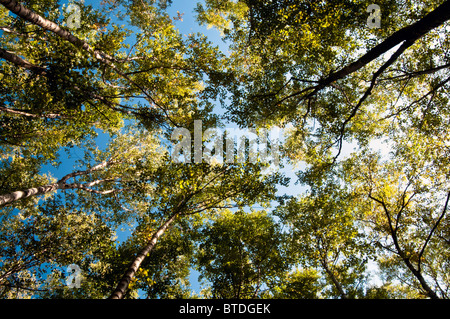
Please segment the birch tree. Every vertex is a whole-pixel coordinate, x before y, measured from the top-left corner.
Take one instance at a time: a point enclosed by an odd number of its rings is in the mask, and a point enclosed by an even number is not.
[[[65,175],[56,182],[47,184],[34,186],[24,190],[18,190],[0,195],[0,201],[1,205],[13,204],[17,201],[32,197],[44,195],[57,191],[77,190],[86,193],[98,195],[107,195],[111,196],[124,191],[131,191],[133,188],[126,186],[133,184],[138,185],[140,181],[138,177],[144,174],[139,168],[147,170],[155,169],[165,154],[159,147],[159,142],[151,135],[131,131],[126,134],[121,134],[117,135],[107,149],[103,152],[99,150],[93,150],[92,154],[88,153],[84,163],[87,168],[69,173]],[[89,164],[94,160],[105,159],[93,165]]]

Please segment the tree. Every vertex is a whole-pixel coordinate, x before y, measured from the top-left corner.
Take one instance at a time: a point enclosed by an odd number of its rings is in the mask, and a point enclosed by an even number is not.
[[[231,103],[225,106],[229,111],[229,118],[242,125],[255,124],[259,126],[292,124],[295,129],[293,139],[297,140],[297,150],[304,146],[304,141],[320,139],[311,146],[321,152],[326,161],[333,163],[341,152],[344,141],[354,139],[360,143],[367,143],[367,139],[382,130],[386,113],[397,114],[408,107],[408,103],[399,103],[400,97],[410,97],[412,107],[431,96],[433,103],[441,103],[440,95],[444,94],[442,89],[448,81],[447,76],[442,80],[440,71],[449,67],[445,53],[449,43],[439,41],[447,20],[449,3],[420,5],[414,1],[404,4],[419,7],[413,13],[401,11],[404,15],[399,15],[400,3],[389,1],[381,3],[387,26],[378,31],[368,32],[365,23],[367,17],[361,15],[370,3],[362,1],[355,4],[348,2],[339,5],[333,1],[322,3],[305,1],[300,4],[289,1],[273,1],[268,5],[261,1],[206,1],[206,9],[199,5],[199,20],[226,30],[226,38],[233,42],[232,64],[228,71],[235,77],[230,85]],[[429,88],[430,93],[417,96],[406,93],[425,86]],[[366,50],[358,59],[349,52]],[[430,59],[420,59],[424,54],[436,62],[430,64]],[[395,109],[385,109],[389,103],[394,103]],[[329,150],[336,146],[337,152],[333,156]],[[426,49],[428,43],[433,43],[433,49]],[[385,53],[395,49],[388,58]],[[379,43],[373,47],[372,43],[379,39]],[[391,94],[393,86],[398,94]],[[232,24],[233,28],[226,27]]]
[[[286,273],[284,277],[280,278],[279,284],[274,288],[273,298],[286,299],[316,299],[320,298],[321,292],[325,289],[324,285],[320,281],[320,275],[316,270],[312,269],[301,269]]]
[[[88,287],[87,270],[98,262],[98,256],[106,253],[112,246],[112,232],[103,218],[97,214],[90,214],[70,205],[64,206],[60,198],[56,198],[47,201],[37,209],[24,211],[17,214],[3,215],[1,219],[0,243],[1,259],[2,265],[0,275],[0,293],[2,298],[30,298],[37,295],[43,298],[60,294],[69,297],[76,291],[67,287],[64,280],[67,266],[71,264],[79,265],[84,276],[82,283],[83,287]],[[89,296],[95,296],[94,288],[89,292]]]
[[[379,0],[381,27],[371,29],[369,1],[206,0],[197,6],[197,21],[218,28],[230,45],[230,54],[223,53],[202,34],[183,34],[175,24],[182,14],[170,19],[167,8],[173,1],[139,0],[104,0],[97,8],[81,3],[70,4],[44,0],[0,0],[0,222],[0,295],[4,298],[288,298],[448,298],[449,222],[449,60],[448,21],[450,17],[450,1]],[[197,161],[198,149],[215,155],[229,140],[225,137],[216,138],[214,151],[207,134],[182,149],[188,164],[175,161],[174,133],[197,134],[198,119],[208,131],[225,125],[222,120],[259,132],[277,125],[287,132],[280,148],[287,164],[298,165],[297,180],[307,190],[293,197],[277,193],[288,181],[282,174],[270,172],[260,158],[250,162],[250,145],[244,146],[248,162]],[[199,270],[206,286],[199,296],[191,292],[189,278],[191,269]],[[72,289],[65,284],[71,263],[81,268],[81,288]],[[72,152],[78,157],[75,166],[54,178],[46,168],[57,168]],[[380,269],[380,284],[369,284],[368,263]],[[227,113],[219,114],[213,107],[220,101]],[[228,159],[239,156],[226,147],[222,148]],[[127,231],[126,239],[114,237],[121,229]],[[105,147],[97,143],[97,136],[105,137]],[[373,149],[382,143],[386,146],[384,153]]]
[[[206,296],[211,298],[242,299],[262,298],[270,295],[270,291],[276,283],[278,276],[289,268],[289,258],[283,251],[283,241],[285,237],[280,228],[265,211],[253,211],[248,213],[241,211],[232,212],[228,210],[224,210],[214,218],[212,222],[204,226],[199,235],[200,236],[195,258],[197,267],[200,272],[200,278],[204,278],[210,285],[207,289]]]
[[[55,183],[50,183],[26,189],[27,190],[19,190],[0,195],[0,205],[12,204],[17,201],[34,196],[45,195],[54,191],[61,190],[65,191],[70,190],[77,190],[93,194],[102,195],[116,195],[121,192],[129,191],[137,186],[141,182],[146,182],[138,179],[142,172],[140,169],[144,169],[148,171],[156,168],[164,155],[159,147],[158,141],[151,135],[145,135],[132,130],[127,134],[123,134],[116,135],[113,142],[109,145],[107,150],[103,152],[95,150],[88,154],[86,159],[80,161],[82,166],[87,166],[88,168],[67,174]],[[91,165],[92,160],[97,160],[102,159],[97,164]]]
[[[80,159],[80,165],[89,168],[67,174],[57,182],[38,187],[32,188],[25,192],[15,192],[2,195],[7,208],[2,211],[4,243],[1,278],[9,288],[5,294],[14,289],[25,289],[35,286],[31,291],[37,291],[41,297],[55,296],[64,297],[101,297],[103,283],[94,275],[98,268],[105,273],[103,259],[115,251],[113,233],[118,226],[133,222],[142,212],[141,203],[138,199],[151,195],[149,180],[139,177],[155,170],[165,156],[154,136],[130,129],[128,134],[119,134],[111,141],[106,150],[91,149],[84,159]],[[64,279],[65,267],[73,262],[88,274],[83,280],[86,285],[82,291],[72,291],[60,280]],[[31,270],[44,278],[30,278]],[[40,200],[32,200],[32,196],[45,198]],[[94,166],[89,163],[104,160]],[[33,201],[26,204],[26,197]],[[20,249],[21,254],[16,254],[16,249]],[[61,189],[63,193],[53,193]],[[23,169],[14,174],[23,173]],[[51,276],[46,273],[52,271]],[[22,277],[29,278],[23,281]]]
[[[152,218],[153,224],[143,227],[154,230],[149,234],[145,234],[147,239],[141,247],[109,298],[116,299],[122,299],[130,283],[136,274],[145,258],[151,254],[158,240],[173,223],[183,223],[183,220],[193,216],[216,212],[217,209],[246,206],[258,202],[265,204],[275,197],[275,185],[284,181],[279,175],[267,176],[261,175],[261,167],[257,165],[231,165],[227,166],[202,164],[172,164],[164,167],[155,173],[156,189],[156,196],[149,200],[151,210],[146,213]],[[154,225],[155,217],[158,217],[158,223]]]
[[[5,123],[3,127],[5,141],[32,151],[31,155],[51,153],[54,159],[56,150],[72,141],[77,145],[82,138],[93,134],[93,126],[113,134],[120,128],[122,119],[131,117],[150,129],[171,124],[176,126],[191,120],[194,115],[201,116],[210,112],[212,105],[201,96],[213,97],[216,93],[212,86],[206,86],[208,74],[216,72],[221,68],[220,54],[203,37],[191,36],[185,41],[166,13],[155,6],[143,3],[144,7],[128,6],[129,24],[139,30],[133,34],[127,29],[121,29],[101,12],[80,4],[80,27],[75,30],[68,30],[52,20],[60,19],[61,9],[56,5],[49,5],[46,10],[31,1],[31,9],[15,1],[4,1],[0,3],[18,17],[2,13],[3,31],[7,34],[0,56],[9,63],[4,64],[3,81],[5,95],[0,106]],[[59,141],[46,131],[60,132]],[[133,45],[128,44],[130,36],[136,39]],[[70,17],[64,16],[61,25]],[[40,135],[44,134],[44,144]],[[66,129],[60,130],[62,124]]]
[[[44,164],[56,162],[59,147],[80,146],[97,135],[95,128],[112,134],[121,127],[121,117],[114,111],[102,105],[92,95],[100,86],[99,77],[95,75],[97,66],[65,43],[54,38],[34,25],[27,24],[20,17],[11,15],[2,5],[1,23],[3,34],[1,45],[1,55],[3,63],[1,63],[2,84],[1,89],[1,123],[2,145],[11,148],[17,148],[23,153],[23,157],[40,156]],[[51,19],[59,18],[59,7],[48,3],[45,14]],[[98,12],[94,11],[84,19],[88,23],[95,23],[104,20]],[[107,36],[120,38],[124,35],[115,31]],[[89,33],[86,25],[79,31],[86,37]],[[15,1],[7,3],[17,9]],[[30,4],[40,10],[44,9],[31,2]],[[111,90],[107,94],[113,94]]]
[[[320,293],[333,297],[338,297],[343,299],[354,298],[359,295],[364,283],[366,264],[371,254],[370,244],[358,227],[358,213],[353,202],[355,198],[352,194],[339,187],[338,183],[329,181],[328,183],[320,187],[313,185],[310,193],[298,198],[293,198],[284,205],[277,208],[276,214],[280,216],[285,224],[290,225],[290,250],[300,266],[310,271],[319,271],[330,289],[326,294],[325,289]]]
[[[432,298],[448,298],[447,293],[448,282],[445,278],[448,252],[448,244],[441,232],[446,228],[448,218],[447,209],[449,200],[448,185],[441,181],[443,177],[435,165],[428,166],[418,161],[410,162],[411,158],[405,157],[398,153],[398,163],[384,162],[372,154],[359,160],[349,159],[347,164],[348,174],[352,178],[355,189],[367,199],[360,204],[367,213],[366,219],[380,250],[378,256],[380,263],[388,278],[397,278],[411,285],[420,295]],[[409,145],[401,145],[402,151],[408,150],[408,155],[418,155],[424,148],[409,148]],[[430,157],[423,157],[422,161],[429,163]],[[354,164],[358,167],[356,173]]]
[[[199,21],[217,26],[232,43],[231,63],[228,70],[233,80],[229,86],[231,103],[227,105],[228,117],[241,125],[269,126],[282,124],[291,129],[282,150],[292,163],[305,162],[306,168],[298,173],[300,182],[314,189],[302,199],[300,208],[292,201],[290,211],[307,211],[307,202],[314,208],[332,193],[337,200],[332,207],[344,205],[355,209],[347,216],[361,219],[363,223],[352,226],[361,231],[370,228],[369,237],[384,248],[376,253],[390,255],[379,261],[389,279],[397,272],[401,273],[400,279],[416,288],[416,292],[431,298],[447,298],[447,280],[442,277],[441,267],[432,260],[441,260],[440,256],[424,257],[434,242],[445,252],[444,236],[436,236],[446,219],[448,187],[446,181],[448,174],[448,108],[448,41],[444,40],[448,23],[449,1],[427,3],[388,1],[379,3],[382,11],[382,28],[370,30],[366,25],[368,2],[324,3],[305,1],[299,3],[288,1],[207,1],[205,7],[198,6]],[[384,141],[393,155],[376,161],[371,149],[375,141]],[[342,198],[327,186],[336,175],[340,178],[331,184],[338,189],[356,188],[355,199]],[[329,222],[321,219],[314,221],[340,228],[339,211],[333,208]],[[350,142],[354,150],[349,160],[343,159],[352,170],[343,170],[339,161]],[[339,280],[333,280],[333,271],[329,271],[328,276],[341,296],[346,294]],[[293,216],[289,221],[301,226],[308,220],[306,216]],[[365,211],[378,211],[375,225],[372,214],[360,214]],[[336,254],[339,250],[333,248],[328,254]],[[312,242],[301,237],[301,244]],[[324,251],[319,245],[315,250]],[[345,243],[350,250],[351,244]]]

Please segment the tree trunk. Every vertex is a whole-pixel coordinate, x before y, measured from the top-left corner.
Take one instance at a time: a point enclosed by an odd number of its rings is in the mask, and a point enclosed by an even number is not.
[[[30,197],[42,195],[49,193],[55,190],[60,190],[77,189],[92,193],[103,195],[111,194],[121,190],[113,189],[101,191],[89,188],[85,185],[80,183],[72,183],[68,184],[63,182],[58,182],[58,183],[46,185],[19,191],[15,191],[8,194],[0,195],[0,206],[1,206],[23,199]],[[103,180],[99,182],[107,181]]]
[[[85,41],[75,36],[68,31],[61,28],[58,24],[43,17],[22,5],[14,0],[0,0],[0,4],[4,6],[9,10],[23,19],[54,33],[63,39],[88,52],[96,59],[107,65],[123,78],[136,87],[156,106],[161,108],[145,88],[133,80],[125,73],[120,70],[115,66],[114,62],[118,62],[115,58],[102,51],[97,50],[92,47]]]
[[[369,198],[375,201],[381,205],[386,215],[388,223],[390,235],[392,239],[397,253],[407,267],[417,279],[425,292],[432,299],[439,299],[438,295],[433,290],[427,283],[420,270],[421,269],[416,269],[400,246],[397,234],[397,228],[394,228],[392,224],[391,214],[388,209],[384,201],[376,198],[369,194]],[[445,212],[447,205],[447,201],[445,208],[444,212]],[[397,214],[397,221],[399,217]],[[407,206],[403,206],[402,209]]]
[[[321,262],[323,267],[325,271],[332,281],[335,287],[338,291],[341,297],[341,299],[348,299],[348,297],[341,284],[337,279],[333,272],[331,270],[328,266],[328,262],[326,260],[322,260]]]
[[[15,65],[19,66],[34,72],[38,74],[45,75],[47,74],[47,70],[43,67],[38,66],[31,63],[23,59],[17,55],[4,49],[0,48],[0,58],[2,58],[14,64]]]
[[[89,46],[86,42],[73,35],[69,32],[61,28],[55,23],[43,17],[36,13],[14,0],[0,0],[0,3],[13,13],[27,21],[39,26],[46,30],[50,31],[56,34],[62,38],[70,42],[76,46],[84,49],[91,52],[97,52]]]
[[[109,191],[98,191],[87,188],[89,187],[107,181],[111,181],[111,179],[99,180],[85,184],[76,183],[72,183],[68,184],[66,181],[73,177],[86,175],[91,172],[100,170],[112,164],[117,163],[112,159],[100,163],[86,170],[82,171],[77,171],[66,175],[56,183],[32,188],[26,189],[27,190],[16,191],[6,194],[0,195],[0,206],[1,206],[26,198],[39,195],[43,195],[52,191],[60,189],[81,189],[85,191],[92,192],[100,194],[106,194],[114,192],[114,190]]]
[[[159,227],[157,231],[155,232],[147,246],[144,247],[139,253],[129,267],[119,282],[115,290],[110,297],[110,299],[123,299],[124,295],[131,281],[135,275],[141,264],[149,253],[152,251],[157,242],[159,238],[167,229],[170,225],[176,218],[178,215],[178,213],[174,213],[169,219],[165,221],[163,225]]]
[[[422,274],[422,273],[415,268],[409,259],[405,257],[402,251],[400,251],[400,255],[402,259],[408,268],[418,280],[420,284],[426,293],[426,295],[430,297],[432,299],[440,299],[433,289],[429,286]]]
[[[8,194],[0,195],[0,206],[2,206],[15,201],[26,198],[39,195],[43,195],[57,189],[61,188],[59,184],[55,183],[56,184],[51,184],[43,186],[32,188],[26,190],[18,191],[13,192]]]

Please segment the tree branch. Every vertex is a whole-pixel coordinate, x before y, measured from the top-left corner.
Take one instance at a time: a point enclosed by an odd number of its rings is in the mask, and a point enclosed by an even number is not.
[[[420,269],[416,269],[411,262],[410,257],[406,256],[405,253],[401,248],[398,240],[397,233],[397,229],[393,229],[391,217],[386,205],[383,200],[378,199],[369,194],[369,198],[373,200],[382,205],[388,219],[390,231],[390,236],[392,237],[397,254],[398,254],[407,267],[417,279],[428,296],[433,299],[440,299],[437,295],[431,288],[426,281],[421,272]]]
[[[37,74],[43,75],[47,75],[47,70],[46,68],[35,65],[27,61],[15,54],[2,48],[0,48],[0,58],[2,58],[14,64],[15,65],[22,67],[33,72]]]
[[[146,89],[132,79],[125,73],[118,69],[114,64],[117,60],[104,52],[91,47],[87,42],[75,36],[68,31],[64,30],[57,24],[41,16],[14,0],[0,0],[0,3],[12,12],[25,20],[37,25],[46,30],[52,32],[61,38],[71,43],[75,46],[84,50],[92,55],[96,59],[110,67],[113,70],[120,76],[139,89],[149,100],[155,106],[164,111],[164,108],[160,106],[146,90]]]
[[[340,135],[337,141],[339,145],[338,151],[333,160],[333,164],[337,159],[342,151],[344,132],[345,134],[345,129],[347,125],[356,114],[359,109],[363,103],[371,93],[376,83],[377,78],[391,65],[393,64],[402,53],[414,43],[413,41],[409,40],[403,43],[397,50],[373,75],[370,85],[366,90],[362,97],[360,99],[357,104],[352,110],[351,114],[346,118],[341,127],[340,131]]]
[[[448,193],[444,207],[442,212],[440,216],[428,235],[422,248],[419,254],[418,261],[418,271],[422,270],[421,269],[421,265],[422,257],[429,242],[434,232],[443,218],[446,213],[448,205],[450,198],[450,192],[448,192]]]
[[[25,112],[21,110],[13,109],[3,106],[0,105],[0,111],[16,115],[18,115],[35,118],[46,118],[50,119],[63,118],[71,118],[69,117],[63,116],[59,114],[50,113],[48,114],[40,114],[42,115]]]
[[[414,23],[395,32],[379,44],[370,50],[356,61],[348,65],[337,72],[333,73],[323,80],[321,80],[318,88],[321,89],[333,82],[343,78],[352,73],[360,69],[388,51],[404,41],[413,43],[430,31],[440,26],[445,22],[450,19],[450,1],[447,0],[421,19]]]

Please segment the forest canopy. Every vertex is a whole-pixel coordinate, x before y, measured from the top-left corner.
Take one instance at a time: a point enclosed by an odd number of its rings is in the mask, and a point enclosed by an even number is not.
[[[378,0],[315,1],[311,0],[195,0],[194,10],[183,12],[189,5],[179,0],[26,1],[0,0],[0,298],[149,299],[199,298],[212,299],[449,299],[450,287],[450,1]],[[190,29],[182,23],[187,16],[195,18],[195,26]],[[195,274],[199,275],[200,287],[194,287]]]

